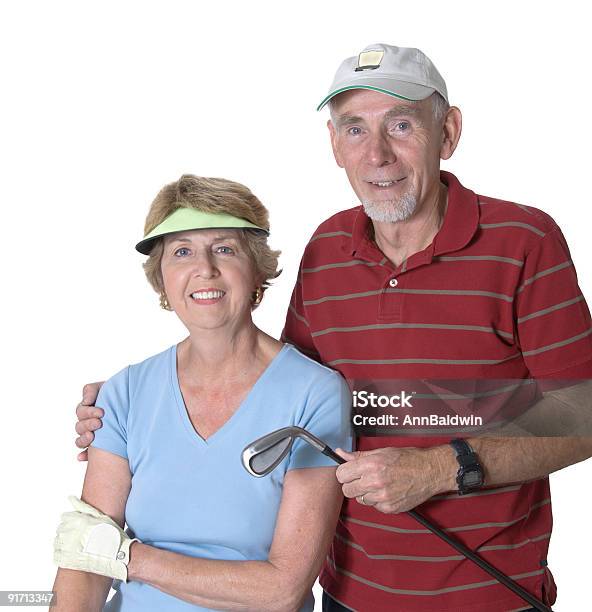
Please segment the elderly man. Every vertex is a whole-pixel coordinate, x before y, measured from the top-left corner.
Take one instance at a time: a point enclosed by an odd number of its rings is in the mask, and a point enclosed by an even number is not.
[[[335,160],[345,171],[361,206],[340,212],[321,224],[306,248],[284,328],[284,339],[337,370],[355,387],[358,381],[438,379],[475,380],[540,379],[582,380],[592,378],[592,324],[563,236],[551,217],[535,209],[479,195],[461,185],[456,176],[439,170],[440,159],[451,158],[461,134],[461,110],[449,105],[445,83],[431,61],[419,50],[377,44],[344,61],[319,109],[329,103],[331,117],[328,124]],[[365,610],[494,612],[526,609],[530,606],[403,513],[414,508],[453,534],[548,605],[555,601],[555,587],[546,559],[552,522],[548,474],[592,455],[590,437],[469,437],[466,441],[444,433],[437,437],[359,436],[358,449],[336,472],[347,498],[330,555],[321,575],[325,610]],[[97,420],[80,421],[78,446],[88,445]],[[89,419],[93,409],[83,406],[78,409],[79,419]],[[86,387],[85,405],[94,402],[95,387]]]
[[[306,248],[286,323],[284,338],[341,372],[349,380],[414,379],[586,379],[592,377],[591,323],[562,234],[551,218],[538,210],[478,195],[462,186],[454,175],[439,171],[440,160],[452,157],[461,133],[461,110],[448,105],[446,84],[430,60],[421,51],[378,44],[343,62],[322,105],[329,103],[331,115],[328,126],[336,162],[343,167],[362,206],[341,212],[321,224]],[[420,506],[422,513],[452,532],[536,596],[552,604],[556,593],[546,560],[552,518],[547,474],[592,455],[590,438],[471,438],[467,442],[393,436],[358,438],[358,453],[336,471],[347,500],[321,583],[333,600],[328,609],[350,608],[363,610],[492,611],[523,609],[528,606],[400,512]]]

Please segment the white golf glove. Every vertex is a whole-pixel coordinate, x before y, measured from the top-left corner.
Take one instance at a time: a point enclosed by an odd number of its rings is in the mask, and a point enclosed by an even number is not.
[[[62,514],[61,522],[58,527],[54,545],[54,561],[59,567],[89,572],[114,578],[127,582],[127,567],[130,558],[129,551],[132,543],[139,540],[130,538],[111,518],[90,505],[71,495],[69,499],[75,511]]]

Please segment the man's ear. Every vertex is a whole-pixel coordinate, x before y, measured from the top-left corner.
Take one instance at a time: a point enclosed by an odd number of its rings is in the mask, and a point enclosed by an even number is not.
[[[453,106],[449,108],[443,121],[442,130],[442,140],[440,150],[440,159],[447,160],[452,156],[458,144],[461,135],[462,127],[462,116],[459,108]]]
[[[331,119],[327,120],[327,126],[330,134],[330,138],[333,152],[334,156],[336,162],[339,167],[343,168],[344,166],[341,160],[341,157],[338,151],[337,140],[337,133],[335,128]]]

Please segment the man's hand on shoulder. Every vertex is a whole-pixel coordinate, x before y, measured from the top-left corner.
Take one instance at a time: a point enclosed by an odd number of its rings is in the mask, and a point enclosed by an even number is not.
[[[82,401],[76,406],[76,413],[78,420],[75,427],[76,433],[79,435],[75,442],[77,447],[84,449],[77,457],[79,461],[86,461],[88,457],[86,448],[91,444],[94,439],[93,432],[101,427],[102,423],[101,419],[105,412],[100,408],[94,406],[96,400],[100,389],[103,383],[99,382],[86,384],[83,388]]]
[[[414,448],[387,448],[349,453],[339,450],[338,454],[348,461],[341,465],[336,471],[337,479],[342,485],[343,494],[349,498],[356,498],[359,503],[374,507],[379,511],[385,513],[398,513],[410,510],[437,494],[456,489],[455,477],[457,466],[453,451],[447,446],[439,446],[428,449]]]

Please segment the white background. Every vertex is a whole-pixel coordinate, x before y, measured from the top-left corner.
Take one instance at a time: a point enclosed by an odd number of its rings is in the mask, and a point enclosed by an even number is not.
[[[50,589],[55,571],[51,561],[54,530],[68,494],[79,494],[85,467],[74,458],[74,411],[83,383],[101,379],[178,341],[185,332],[173,314],[160,311],[157,298],[145,281],[133,244],[140,238],[148,205],[159,188],[185,172],[230,178],[247,184],[271,210],[272,244],[283,251],[283,272],[255,315],[260,327],[278,337],[301,253],[310,233],[327,215],[356,203],[345,176],[333,163],[325,127],[326,115],[314,112],[341,60],[375,41],[421,48],[433,59],[447,81],[451,101],[463,109],[464,131],[458,151],[446,166],[474,191],[541,207],[557,220],[568,239],[585,296],[592,297],[590,246],[590,31],[581,3],[509,2],[321,2],[314,8],[306,3],[155,1],[3,2],[0,16],[1,99],[0,156],[3,381],[1,386],[0,471],[2,476],[0,589]],[[590,494],[591,461],[552,476],[555,527],[549,560],[560,589],[557,610],[576,611],[589,606]]]

